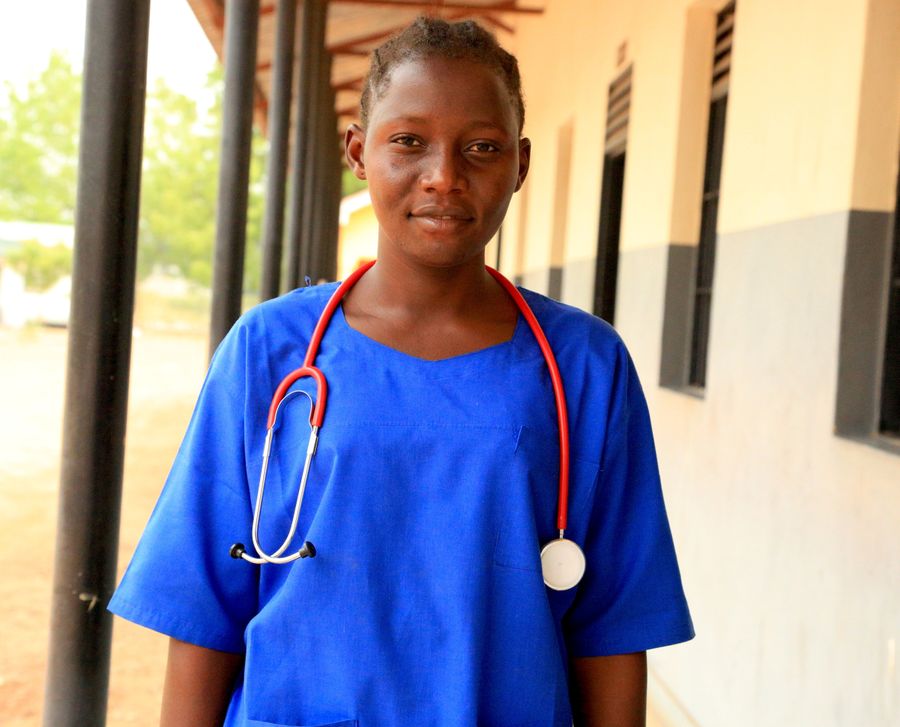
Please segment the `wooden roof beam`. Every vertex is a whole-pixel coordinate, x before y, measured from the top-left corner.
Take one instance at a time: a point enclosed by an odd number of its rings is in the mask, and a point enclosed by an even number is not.
[[[341,91],[361,90],[360,87],[366,76],[359,76],[357,77],[351,78],[332,85],[332,89],[336,92]]]
[[[510,34],[514,34],[514,28],[508,24],[498,19],[487,13],[480,16],[480,17],[489,24]]]
[[[448,20],[453,20],[473,15],[481,16],[491,22],[490,17],[495,12],[508,12],[510,8],[517,7],[509,0],[481,5],[474,5],[463,3],[447,3],[439,6],[431,3],[418,3],[439,10],[443,9],[454,10],[446,15]],[[328,47],[328,51],[335,54],[344,54],[368,56],[369,52],[355,47],[375,43],[385,40],[406,27],[407,23],[387,29],[337,42]],[[363,2],[381,2],[400,3],[417,2],[417,0],[359,0]],[[543,13],[543,9],[529,9],[528,12]],[[512,32],[512,28],[507,25],[502,29]],[[493,18],[494,24],[501,22]],[[357,0],[346,0],[349,3]],[[345,0],[330,0],[332,2]]]

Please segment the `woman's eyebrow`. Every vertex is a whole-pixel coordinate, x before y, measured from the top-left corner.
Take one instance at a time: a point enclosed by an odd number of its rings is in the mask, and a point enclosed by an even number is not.
[[[405,115],[390,118],[383,120],[386,125],[400,124],[425,125],[430,124],[432,120],[421,116]],[[464,125],[463,129],[467,132],[474,129],[490,128],[506,134],[507,130],[503,125],[495,121],[476,119]]]

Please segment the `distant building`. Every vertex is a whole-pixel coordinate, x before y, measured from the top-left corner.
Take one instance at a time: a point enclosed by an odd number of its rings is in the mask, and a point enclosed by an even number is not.
[[[74,227],[70,225],[21,221],[0,221],[0,257],[6,251],[15,247],[24,242],[34,240],[45,246],[50,247],[60,244],[72,248],[74,244]]]
[[[71,276],[65,276],[41,293],[26,290],[24,277],[5,261],[8,253],[20,247],[23,243],[35,241],[46,247],[61,245],[72,248],[74,244],[74,226],[22,221],[0,221],[0,326],[19,328],[29,321],[62,327],[67,325],[71,298]]]
[[[338,279],[344,279],[364,261],[374,259],[377,251],[378,224],[373,211],[368,190],[362,190],[342,198],[340,206],[338,254]]]

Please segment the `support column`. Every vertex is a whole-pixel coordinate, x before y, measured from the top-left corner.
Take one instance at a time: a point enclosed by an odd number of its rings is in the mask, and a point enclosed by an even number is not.
[[[48,727],[100,726],[105,724],[109,674],[112,616],[105,609],[115,585],[134,297],[137,235],[146,77],[149,0],[88,0],[72,293],[67,364],[62,460],[49,651],[43,722]]]
[[[295,116],[295,138],[291,166],[292,191],[289,205],[286,283],[288,290],[300,286],[304,275],[308,274],[304,250],[304,231],[307,223],[308,209],[306,205],[307,175],[311,162],[313,148],[311,134],[316,95],[315,91],[322,51],[325,45],[325,34],[327,15],[327,6],[324,0],[304,0],[300,34],[300,63],[296,96],[297,108]]]
[[[331,88],[331,57],[323,46],[321,52],[316,88],[316,100],[310,137],[315,139],[314,153],[305,177],[306,189],[304,193],[305,227],[302,248],[304,261],[314,282],[326,278],[324,266],[324,252],[327,247],[326,234],[328,211],[331,204],[331,186],[330,167],[334,158],[332,115],[334,105]]]
[[[269,110],[269,155],[267,161],[267,182],[262,249],[262,271],[259,298],[263,301],[278,296],[280,288],[287,172],[287,165],[296,27],[296,0],[278,0],[276,21],[276,39]]]
[[[334,105],[335,93],[329,88],[326,96],[327,106],[326,127],[322,136],[322,145],[325,152],[322,190],[323,204],[323,217],[321,237],[318,244],[319,274],[321,278],[332,281],[337,279],[337,252],[342,177],[341,149],[336,140],[337,120]]]
[[[225,85],[215,251],[214,255],[212,303],[210,331],[210,356],[240,314],[246,234],[247,212],[259,12],[259,0],[227,0],[225,20]]]
[[[327,278],[331,280],[337,280],[339,228],[340,207],[342,199],[343,155],[343,149],[340,143],[335,144],[338,127],[338,119],[336,109],[336,95],[332,90],[331,97],[331,112],[329,126],[331,130],[329,145],[333,152],[332,173],[333,177],[332,192],[332,206],[330,210],[329,231],[329,251],[325,273]]]

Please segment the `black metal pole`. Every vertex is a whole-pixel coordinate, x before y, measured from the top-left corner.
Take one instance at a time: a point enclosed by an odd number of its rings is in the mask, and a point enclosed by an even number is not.
[[[279,0],[276,21],[276,36],[269,110],[269,155],[267,161],[267,183],[262,250],[262,272],[259,298],[263,301],[278,296],[280,287],[286,189],[287,165],[296,26],[296,0]]]
[[[323,217],[319,247],[319,278],[331,281],[335,280],[337,275],[337,250],[341,193],[341,165],[338,145],[335,143],[337,124],[334,102],[336,97],[329,84],[325,96],[326,103],[325,126],[322,136],[322,146],[324,154],[323,185],[322,183]]]
[[[313,126],[310,135],[315,141],[312,163],[307,170],[304,202],[307,213],[303,249],[309,273],[315,282],[324,279],[324,254],[327,244],[325,238],[326,223],[330,204],[330,179],[329,170],[332,132],[329,128],[330,118],[329,109],[334,106],[330,101],[331,58],[324,47],[320,49],[319,71],[317,79]]]
[[[303,225],[301,233],[300,260],[301,268],[306,270],[315,283],[319,276],[319,271],[315,269],[317,237],[321,222],[321,188],[322,153],[321,142],[322,138],[324,101],[322,91],[323,75],[331,75],[327,65],[327,53],[323,43],[315,46],[314,76],[309,109],[309,126],[308,137],[316,142],[309,155],[308,163],[303,175]]]
[[[112,618],[105,608],[115,586],[136,264],[136,250],[146,77],[149,0],[88,0],[87,14],[71,315],[69,325],[62,459],[49,650],[43,721],[47,727],[101,726],[105,724],[109,673]]]
[[[329,253],[327,258],[326,277],[331,280],[337,280],[337,274],[340,207],[342,199],[342,176],[343,168],[341,147],[334,143],[336,132],[338,128],[338,119],[336,111],[336,94],[331,90],[330,97],[330,114],[329,127],[331,135],[327,145],[332,151],[332,173],[333,177],[332,190],[332,207],[330,212]]]
[[[310,136],[311,124],[314,102],[319,54],[318,49],[324,47],[327,9],[324,0],[304,0],[300,32],[300,59],[296,97],[295,132],[291,169],[292,189],[289,204],[288,231],[288,245],[286,269],[286,285],[289,290],[298,287],[305,272],[301,272],[305,266],[302,251],[306,209],[304,201],[305,177],[310,161],[312,146]]]
[[[220,174],[219,181],[210,332],[210,356],[240,314],[246,234],[247,211],[259,13],[259,0],[227,0],[225,20],[225,83]]]

